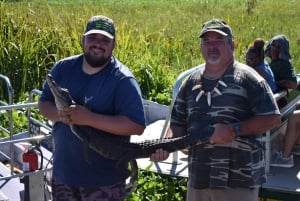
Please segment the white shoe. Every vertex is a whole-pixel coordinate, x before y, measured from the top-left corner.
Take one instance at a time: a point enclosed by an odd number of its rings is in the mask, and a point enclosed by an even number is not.
[[[281,167],[290,168],[294,166],[293,154],[288,157],[284,157],[282,154],[282,152],[275,152],[272,157],[271,161],[270,166]]]

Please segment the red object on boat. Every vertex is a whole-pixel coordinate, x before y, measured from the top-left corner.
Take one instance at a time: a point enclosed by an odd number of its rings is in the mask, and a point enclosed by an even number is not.
[[[22,157],[23,161],[23,170],[24,172],[29,171],[34,171],[38,169],[38,153],[37,155],[36,151],[32,150],[28,150],[27,152],[23,153]]]

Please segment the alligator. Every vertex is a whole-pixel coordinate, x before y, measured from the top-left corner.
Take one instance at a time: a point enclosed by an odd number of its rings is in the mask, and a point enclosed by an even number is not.
[[[116,136],[96,129],[88,126],[69,124],[70,128],[77,137],[85,143],[85,146],[91,149],[105,157],[113,160],[117,160],[116,167],[126,179],[130,177],[129,182],[126,186],[126,190],[128,193],[132,191],[136,185],[138,174],[138,169],[136,159],[148,157],[158,149],[162,149],[170,153],[179,150],[187,149],[193,146],[204,144],[209,142],[209,137],[213,134],[214,127],[209,126],[200,131],[202,137],[195,135],[187,135],[179,137],[155,139],[151,140],[145,140],[141,142],[129,142],[116,137]],[[71,105],[76,104],[69,93],[68,89],[60,87],[53,78],[51,74],[47,74],[46,80],[54,97],[56,106],[60,110]],[[124,165],[127,165],[130,164],[130,169],[124,169]]]

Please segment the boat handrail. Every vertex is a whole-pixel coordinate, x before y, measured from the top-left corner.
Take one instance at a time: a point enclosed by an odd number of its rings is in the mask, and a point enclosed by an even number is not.
[[[6,85],[7,92],[8,98],[8,104],[13,104],[13,99],[14,93],[13,88],[11,84],[10,79],[6,76],[2,74],[0,74],[0,79],[4,80],[4,81]],[[6,132],[7,131],[9,132],[10,140],[12,140],[14,124],[13,123],[13,115],[12,111],[7,111],[8,115],[9,123],[9,128],[8,130],[2,129],[2,126],[0,129]],[[10,156],[12,159],[14,155],[14,151],[12,143],[10,146]],[[11,162],[12,164],[14,163],[14,159],[13,158]],[[11,167],[11,172],[13,172],[13,167]]]
[[[9,110],[22,109],[32,107],[37,107],[37,102],[28,103],[30,102],[26,103],[21,103],[9,105],[0,106],[0,111],[5,110]]]
[[[13,89],[10,83],[9,78],[1,74],[0,75],[0,79],[3,79],[5,82],[7,87],[7,91],[9,98],[8,104],[4,100],[0,106],[0,111],[6,111],[9,116],[9,125],[10,123],[9,129],[0,128],[9,134],[8,140],[0,141],[0,146],[9,145],[10,155],[5,157],[9,157],[10,165],[10,175],[2,176],[1,175],[0,180],[7,180],[18,177],[22,177],[28,175],[36,173],[48,171],[52,170],[52,168],[45,168],[31,172],[20,173],[14,174],[14,168],[13,164],[15,164],[15,157],[14,144],[24,142],[31,142],[40,141],[46,139],[51,138],[51,128],[41,122],[38,122],[38,125],[44,128],[43,134],[39,134],[34,136],[27,137],[19,139],[14,139],[14,133],[13,129],[14,127],[13,114],[13,110],[23,109],[27,109],[28,125],[28,129],[29,131],[31,121],[35,123],[38,121],[31,117],[31,108],[39,106],[37,102],[33,102],[34,95],[40,95],[41,91],[37,89],[33,89],[30,93],[29,97],[28,102],[24,103],[20,103],[14,104],[13,101]]]
[[[52,134],[47,134],[43,135],[38,135],[31,137],[27,137],[19,139],[10,140],[4,141],[0,141],[0,146],[3,145],[9,144],[13,144],[22,142],[35,141],[39,141],[53,137],[50,135]]]
[[[0,74],[0,79],[3,79],[6,84],[6,86],[8,94],[8,103],[11,104],[13,103],[13,94],[14,94],[12,86],[9,78],[6,76],[2,74]]]

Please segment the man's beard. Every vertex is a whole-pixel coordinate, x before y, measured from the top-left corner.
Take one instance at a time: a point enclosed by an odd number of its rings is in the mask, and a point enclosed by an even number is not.
[[[84,56],[87,62],[91,67],[96,68],[101,67],[109,61],[110,57],[106,58],[105,57],[97,58],[93,56],[89,53],[84,53]]]

